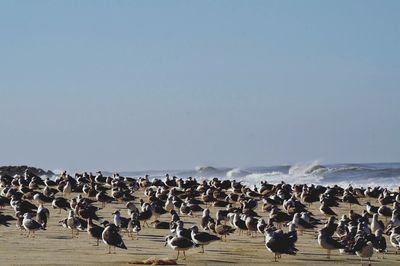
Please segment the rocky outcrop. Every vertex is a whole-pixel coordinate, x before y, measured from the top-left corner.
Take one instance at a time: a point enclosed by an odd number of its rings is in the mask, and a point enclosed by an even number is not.
[[[29,172],[38,176],[46,175],[47,176],[51,176],[55,174],[51,171],[50,170],[46,171],[40,168],[31,167],[29,166],[24,165],[20,166],[1,166],[0,169],[0,175],[8,175],[13,176],[17,174],[22,176],[27,168]]]

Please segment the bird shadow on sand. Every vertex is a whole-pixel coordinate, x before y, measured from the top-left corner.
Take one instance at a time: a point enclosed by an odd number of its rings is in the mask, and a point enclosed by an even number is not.
[[[197,224],[195,222],[187,221],[183,223],[187,224]],[[201,216],[200,215],[200,217],[201,217]]]
[[[161,243],[165,243],[165,238],[163,237],[149,237],[145,239],[152,242]]]
[[[137,253],[134,253],[138,251],[140,252],[140,256],[156,256],[160,255],[159,253],[151,252],[143,252],[144,249],[138,248],[139,249],[135,249],[133,253],[132,251],[130,254],[134,254],[137,255]]]
[[[71,239],[72,240],[71,236],[49,236],[46,238],[51,239]]]
[[[300,252],[302,253],[297,253],[302,255],[317,256],[325,256],[326,258],[326,254],[319,253],[305,252]]]
[[[219,250],[218,252],[222,255],[226,255],[230,256],[235,255],[239,255],[234,251],[223,251]]]
[[[231,239],[227,242],[229,243],[230,242],[241,243],[252,244],[250,243],[249,242],[249,241],[245,239]]]
[[[221,250],[219,249],[205,249],[205,252],[216,252],[221,253]]]
[[[210,265],[217,264],[215,263],[220,264],[235,264],[237,263],[233,261],[221,260],[212,259],[210,260],[205,260],[204,262]]]
[[[158,238],[163,238],[165,237],[155,234],[140,234],[139,237],[142,236],[143,237],[147,237],[145,238],[149,237]]]
[[[314,258],[316,259],[310,258],[302,258],[298,257],[297,259],[296,257],[296,260],[307,261],[323,262],[336,263],[338,263],[342,261],[340,260],[330,259],[324,258],[326,259],[320,258],[322,259]]]

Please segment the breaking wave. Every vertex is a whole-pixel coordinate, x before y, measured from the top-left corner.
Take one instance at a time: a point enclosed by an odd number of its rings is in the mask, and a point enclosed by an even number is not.
[[[301,176],[306,175],[319,174],[324,172],[328,169],[326,167],[321,165],[318,161],[313,161],[315,162],[300,164],[296,164],[291,167],[290,166],[289,173],[290,175],[294,175]]]
[[[376,186],[378,185],[391,188],[396,188],[400,186],[400,163],[351,164],[344,164],[322,165],[319,161],[314,161],[309,163],[300,163],[292,165],[271,166],[265,167],[235,168],[225,168],[210,166],[199,166],[191,170],[157,170],[139,171],[119,172],[125,176],[139,177],[148,174],[154,178],[164,178],[166,173],[184,178],[190,176],[201,180],[216,177],[223,179],[234,179],[249,185],[259,185],[261,181],[266,181],[270,183],[277,183],[284,182],[294,184],[298,184],[311,183],[315,184],[330,185],[336,184],[344,186],[351,184],[355,186]]]
[[[231,170],[226,173],[226,176],[231,179],[241,177],[250,175],[251,173],[247,171],[243,170],[239,168],[236,168]]]

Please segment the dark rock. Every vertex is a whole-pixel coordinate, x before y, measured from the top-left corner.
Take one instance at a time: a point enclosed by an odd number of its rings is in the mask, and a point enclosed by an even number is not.
[[[54,174],[51,170],[46,171],[40,168],[32,167],[24,165],[21,166],[1,166],[0,169],[0,175],[8,175],[13,176],[17,174],[19,175],[23,175],[26,169],[32,174],[39,176],[45,175],[48,176],[53,176]]]

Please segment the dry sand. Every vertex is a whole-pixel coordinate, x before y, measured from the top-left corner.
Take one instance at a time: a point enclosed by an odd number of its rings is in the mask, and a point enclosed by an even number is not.
[[[126,265],[136,261],[151,258],[176,258],[176,252],[169,248],[164,246],[164,236],[170,234],[170,230],[159,230],[152,228],[143,227],[138,240],[133,240],[124,233],[123,238],[128,249],[126,250],[116,249],[117,254],[108,254],[108,247],[102,241],[99,246],[95,246],[95,240],[90,238],[86,232],[80,232],[78,238],[72,239],[70,230],[59,225],[58,221],[67,217],[67,213],[63,210],[60,214],[48,204],[51,214],[47,231],[38,231],[35,238],[27,238],[16,228],[14,223],[9,227],[0,226],[0,265],[87,265],[91,264],[102,265]],[[308,232],[300,236],[296,246],[300,250],[296,256],[283,255],[278,263],[274,262],[274,255],[267,251],[263,242],[263,238],[260,234],[255,239],[246,235],[240,236],[237,233],[228,237],[228,242],[215,242],[205,247],[205,254],[199,253],[200,249],[192,249],[186,252],[187,256],[186,260],[179,259],[178,264],[197,265],[223,265],[234,264],[241,265],[268,264],[291,265],[330,265],[334,264],[349,265],[361,265],[360,259],[356,256],[342,255],[337,251],[333,251],[330,260],[326,258],[326,251],[319,247],[314,232]],[[388,237],[387,238],[389,252],[385,255],[385,259],[377,259],[375,253],[372,259],[372,265],[400,265],[400,254],[396,255],[394,248],[390,245]],[[128,217],[123,204],[109,204],[99,212],[99,215],[112,222],[112,212],[116,209],[121,209],[123,216]],[[200,216],[194,218],[181,216],[182,220],[186,222],[185,227],[189,227],[194,223],[199,223]],[[326,220],[318,211],[319,204],[314,204],[311,208],[312,212],[325,221]],[[340,215],[348,212],[348,206],[343,204],[340,208],[333,209]],[[6,214],[15,215],[9,206],[2,210]],[[160,220],[169,221],[170,216],[167,214],[162,216]],[[355,210],[360,213],[364,207],[356,205]],[[141,197],[143,196],[143,190],[139,190],[135,195]],[[212,217],[215,217],[216,208],[211,208]],[[265,218],[269,214],[258,211]],[[374,199],[369,199],[373,204],[377,204]],[[361,199],[362,204],[368,199]]]

